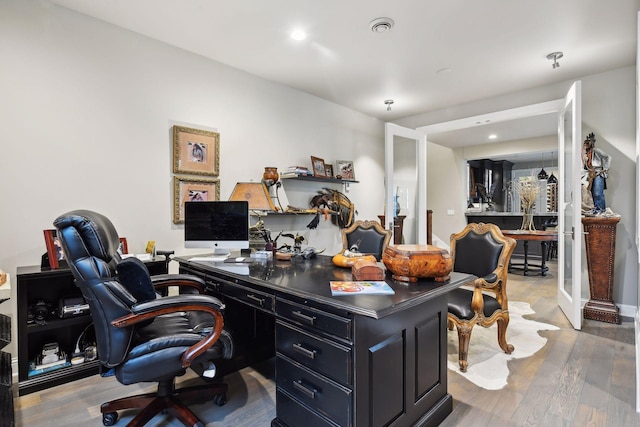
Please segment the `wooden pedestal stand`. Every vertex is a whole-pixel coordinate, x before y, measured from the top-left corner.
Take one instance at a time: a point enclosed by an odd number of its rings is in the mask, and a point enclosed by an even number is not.
[[[619,308],[613,303],[613,286],[616,233],[616,227],[621,217],[583,217],[582,222],[585,233],[586,253],[590,290],[590,300],[585,304],[583,312],[584,318],[618,324],[620,323]]]
[[[394,226],[393,235],[394,245],[399,245],[403,243],[403,222],[407,215],[397,215],[394,219]],[[385,219],[385,215],[378,215],[382,226],[386,227]]]

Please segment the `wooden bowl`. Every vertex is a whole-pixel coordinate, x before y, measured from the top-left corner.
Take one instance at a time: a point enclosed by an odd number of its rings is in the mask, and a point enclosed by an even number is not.
[[[406,282],[414,282],[420,279],[432,279],[439,282],[443,282],[449,280],[449,275],[453,268],[453,260],[447,250],[442,248],[430,245],[397,245],[393,246],[388,246],[383,253],[382,260],[387,269],[391,272],[394,280]]]

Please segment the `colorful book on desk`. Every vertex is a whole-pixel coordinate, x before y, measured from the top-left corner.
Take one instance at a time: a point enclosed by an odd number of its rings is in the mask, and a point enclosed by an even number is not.
[[[332,296],[334,296],[364,294],[375,295],[392,295],[395,293],[391,287],[384,281],[331,281],[330,283]]]

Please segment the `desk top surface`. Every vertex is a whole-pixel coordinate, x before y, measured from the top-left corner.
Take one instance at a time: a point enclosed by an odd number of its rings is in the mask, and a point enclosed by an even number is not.
[[[386,281],[395,291],[395,295],[364,295],[332,296],[329,281],[352,281],[351,268],[334,267],[332,257],[319,255],[311,259],[303,260],[255,262],[240,265],[218,262],[205,262],[189,261],[189,257],[179,257],[173,258],[184,266],[191,267],[240,284],[256,285],[263,290],[309,299],[351,312],[375,318],[380,318],[419,304],[447,293],[472,280],[473,276],[460,273],[452,273],[449,282],[439,283],[432,280],[421,280],[411,284],[395,281],[386,275]]]

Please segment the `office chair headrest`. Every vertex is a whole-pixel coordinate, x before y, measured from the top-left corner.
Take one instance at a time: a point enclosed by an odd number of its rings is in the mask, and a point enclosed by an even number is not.
[[[60,233],[60,239],[64,249],[66,258],[73,260],[88,256],[96,257],[110,264],[119,262],[121,259],[114,259],[114,255],[117,255],[117,250],[119,246],[119,237],[117,231],[109,219],[98,213],[87,210],[76,210],[64,214],[55,219],[53,224]]]

